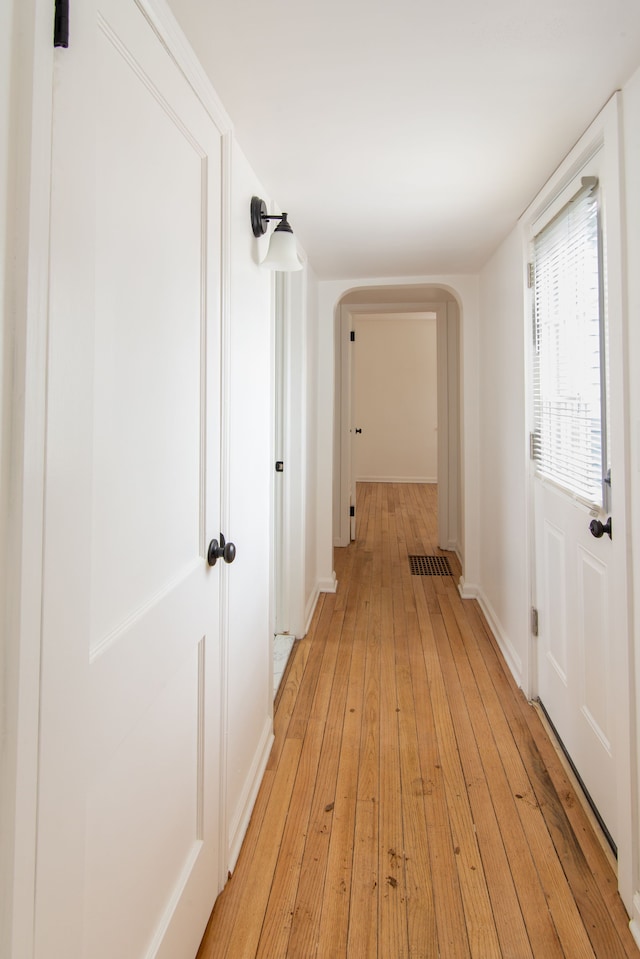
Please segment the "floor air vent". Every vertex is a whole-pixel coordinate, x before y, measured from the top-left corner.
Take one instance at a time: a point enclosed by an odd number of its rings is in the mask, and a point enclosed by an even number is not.
[[[437,555],[409,555],[410,569],[412,575],[425,576],[448,576],[452,575],[452,571],[448,559],[445,557]]]

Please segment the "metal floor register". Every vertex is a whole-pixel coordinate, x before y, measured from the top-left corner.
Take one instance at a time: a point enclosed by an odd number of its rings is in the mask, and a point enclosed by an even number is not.
[[[409,555],[410,570],[412,575],[425,576],[449,576],[453,574],[447,557],[436,555]]]

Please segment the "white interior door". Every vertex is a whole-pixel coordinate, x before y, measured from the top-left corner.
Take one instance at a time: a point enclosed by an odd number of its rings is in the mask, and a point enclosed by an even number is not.
[[[624,462],[623,435],[617,423],[609,436],[608,424],[623,404],[619,339],[620,315],[608,299],[609,287],[602,271],[606,259],[602,246],[605,184],[598,184],[603,170],[603,156],[595,155],[577,179],[569,184],[533,232],[538,238],[535,284],[536,312],[550,317],[534,326],[534,390],[536,395],[535,456],[533,481],[536,591],[539,630],[537,667],[539,697],[614,842],[619,842],[619,783],[625,780],[624,746],[619,724],[627,701],[620,681],[626,643],[626,543],[624,513]],[[611,516],[613,535],[592,536],[591,522],[603,523]]]
[[[138,5],[132,0],[90,1],[72,6],[71,48],[57,53],[54,116],[41,731],[36,918],[36,956],[91,959],[193,958],[220,885],[219,838],[220,651],[220,563],[211,569],[206,561],[208,540],[219,535],[219,392],[220,134]]]

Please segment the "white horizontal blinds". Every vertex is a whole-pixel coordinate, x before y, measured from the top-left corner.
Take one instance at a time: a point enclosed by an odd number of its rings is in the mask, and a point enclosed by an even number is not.
[[[597,180],[584,180],[585,186],[534,239],[534,457],[539,474],[546,476],[589,504],[603,506],[603,454],[601,306],[601,264]]]

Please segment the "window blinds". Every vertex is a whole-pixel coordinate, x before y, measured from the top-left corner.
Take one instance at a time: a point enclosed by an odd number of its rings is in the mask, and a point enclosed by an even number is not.
[[[602,506],[604,465],[601,309],[601,264],[597,180],[588,180],[586,185],[534,239],[534,428],[533,453],[538,473],[554,481],[590,505]]]

